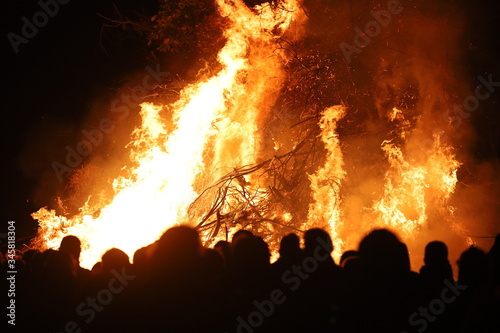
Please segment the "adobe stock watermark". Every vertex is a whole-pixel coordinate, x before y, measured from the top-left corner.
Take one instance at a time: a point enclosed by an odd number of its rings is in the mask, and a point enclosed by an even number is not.
[[[461,104],[455,104],[451,109],[447,109],[443,114],[442,119],[448,124],[452,126],[454,131],[457,131],[462,125],[464,119],[468,119],[471,115],[471,113],[477,111],[481,103],[490,98],[497,88],[500,88],[500,81],[494,81],[493,74],[489,73],[486,77],[482,75],[478,76],[477,79],[479,83],[476,87],[473,94],[464,98]],[[434,144],[434,140],[429,137],[428,139],[422,140],[420,146],[419,150],[423,155],[430,151]],[[433,136],[439,135],[441,144],[449,141],[449,138],[447,134],[440,135],[447,132],[437,126],[433,131]]]
[[[371,10],[370,15],[375,19],[366,23],[363,30],[357,26],[354,27],[355,35],[352,44],[344,42],[340,42],[339,46],[348,64],[352,62],[351,56],[355,53],[357,54],[361,53],[362,49],[368,46],[373,41],[371,40],[380,34],[383,27],[387,27],[390,23],[392,19],[392,15],[399,15],[403,10],[403,6],[399,0],[387,0],[387,10]]]
[[[320,262],[327,260],[330,256],[329,250],[330,246],[320,237],[316,239],[320,245],[315,248],[313,252],[313,256],[304,257],[299,265],[294,265],[283,273],[281,277],[282,282],[293,292],[299,289],[302,282],[308,279],[312,273],[316,272]],[[236,320],[238,325],[236,329],[236,333],[253,333],[256,328],[261,327],[264,323],[265,319],[272,316],[277,306],[285,303],[287,299],[283,290],[277,288],[270,291],[269,298],[261,301],[255,300],[252,303],[255,309],[246,315],[246,317],[238,316]],[[324,252],[322,255],[320,252]]]
[[[60,182],[64,180],[63,176],[67,173],[71,173],[73,170],[81,165],[85,157],[89,156],[95,148],[103,142],[105,135],[112,133],[116,128],[116,126],[111,118],[105,117],[98,122],[98,127],[90,129],[84,129],[81,133],[84,138],[77,143],[75,147],[68,145],[65,147],[66,153],[65,164],[58,161],[52,161],[51,166],[57,177]],[[132,88],[130,94],[123,94],[111,102],[111,112],[117,115],[117,120],[122,120],[128,116],[131,108],[136,107],[148,93],[172,74],[166,72],[162,72],[158,63],[155,69],[148,66],[144,69],[147,73],[142,80],[142,84]]]
[[[439,315],[441,315],[445,310],[446,306],[452,303],[461,295],[462,291],[466,290],[467,286],[456,283],[452,283],[446,279],[442,282],[447,286],[441,290],[440,298],[432,299],[426,307],[419,307],[418,311],[413,312],[409,317],[409,324],[412,326],[417,328],[417,332],[422,333],[428,328],[429,324],[435,321]],[[400,333],[408,333],[407,331],[403,331]]]
[[[466,97],[462,102],[462,104],[455,104],[452,110],[448,109],[443,115],[443,119],[450,124],[456,131],[462,124],[462,118],[465,119],[469,118],[472,112],[476,111],[479,107],[481,102],[487,100],[495,92],[495,88],[500,87],[500,81],[493,81],[493,74],[489,73],[486,79],[482,74],[476,79],[481,83],[475,87],[474,94]]]
[[[60,5],[68,4],[71,0],[39,0],[38,4],[41,9],[32,15],[31,20],[24,16],[21,18],[22,24],[20,31],[20,35],[10,31],[7,36],[15,54],[19,53],[19,48],[22,44],[26,44],[38,34],[39,30],[47,25],[50,19],[54,17],[59,13]]]
[[[5,255],[7,260],[6,271],[7,275],[6,280],[8,288],[6,292],[8,298],[7,315],[8,319],[7,321],[9,325],[16,326],[16,279],[17,275],[16,258],[16,228],[15,221],[8,221],[7,246],[7,251]]]
[[[114,296],[122,292],[128,286],[130,281],[134,280],[137,276],[127,274],[124,267],[123,267],[120,275],[116,270],[112,270],[113,277],[108,282],[107,288],[104,288],[98,291],[95,297],[87,297],[86,300],[78,304],[76,308],[76,314],[83,318],[84,322],[88,324],[95,320],[97,313],[103,311],[105,306],[109,305],[113,300]],[[81,333],[83,328],[75,321],[69,321],[64,324],[63,331],[57,333]]]

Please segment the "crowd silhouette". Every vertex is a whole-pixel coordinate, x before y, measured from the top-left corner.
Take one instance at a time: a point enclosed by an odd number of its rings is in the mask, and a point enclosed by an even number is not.
[[[372,230],[360,243],[358,249],[346,251],[337,265],[332,257],[333,245],[329,234],[321,229],[309,229],[302,235],[303,247],[299,236],[291,232],[281,240],[278,259],[272,264],[268,244],[261,238],[246,230],[237,231],[230,241],[220,241],[212,248],[203,248],[197,231],[187,226],[177,226],[166,231],[158,241],[136,251],[132,262],[126,253],[116,248],[108,250],[90,271],[80,267],[81,240],[74,236],[65,236],[58,250],[26,251],[17,262],[16,300],[17,308],[16,327],[25,332],[233,332],[241,333],[270,332],[494,332],[500,329],[500,234],[496,237],[494,245],[487,253],[474,246],[465,249],[459,259],[455,282],[446,244],[440,241],[430,242],[425,248],[424,264],[417,273],[411,270],[408,249],[393,232],[385,229]]]

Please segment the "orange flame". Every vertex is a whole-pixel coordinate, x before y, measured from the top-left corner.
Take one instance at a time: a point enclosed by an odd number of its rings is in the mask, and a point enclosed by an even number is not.
[[[319,227],[329,231],[334,245],[334,259],[338,260],[342,254],[343,246],[343,242],[340,236],[339,231],[342,226],[340,204],[341,204],[340,193],[340,184],[346,175],[343,169],[343,156],[340,146],[340,141],[336,132],[338,122],[345,114],[345,109],[341,106],[334,106],[325,110],[319,124],[321,131],[321,138],[327,151],[326,160],[323,167],[317,170],[314,175],[310,175],[311,187],[313,194],[313,202],[310,206],[308,214],[308,225],[304,227]]]
[[[82,241],[81,266],[90,268],[108,248],[119,247],[131,257],[136,249],[156,241],[167,228],[179,223],[189,223],[186,216],[187,208],[197,195],[196,183],[202,171],[217,178],[235,165],[255,163],[255,153],[258,149],[258,142],[254,136],[257,131],[257,120],[260,114],[266,111],[275,98],[282,74],[281,52],[277,52],[273,41],[282,35],[299,16],[298,4],[294,0],[286,1],[278,9],[266,3],[250,10],[241,0],[233,1],[218,0],[220,14],[230,20],[230,26],[225,32],[227,42],[217,56],[223,68],[213,77],[188,86],[183,89],[177,102],[169,106],[146,103],[141,104],[142,125],[134,131],[134,138],[130,145],[131,151],[130,158],[136,166],[126,171],[126,176],[119,177],[113,182],[114,196],[109,204],[86,205],[80,209],[80,213],[70,219],[63,216],[57,216],[55,211],[42,208],[31,216],[39,221],[39,234],[37,242],[43,247],[57,248],[62,238],[67,234],[77,235]],[[172,111],[175,128],[170,134],[159,114],[163,110]]]
[[[406,138],[413,134],[408,130],[409,122],[405,119],[402,111],[395,108],[389,117],[399,128],[398,138],[384,141],[381,146],[389,162],[389,169],[385,176],[385,185],[382,197],[374,203],[373,208],[377,214],[377,224],[381,227],[388,227],[399,232],[404,241],[413,240],[419,233],[417,232],[427,229],[429,221],[429,209],[428,204],[432,203],[433,208],[438,208],[443,210],[440,215],[443,219],[453,215],[453,207],[447,205],[448,200],[454,191],[457,181],[457,173],[460,163],[456,160],[451,147],[441,143],[439,134],[435,134],[433,138],[433,146],[429,150],[422,152],[422,156],[413,156],[404,151],[403,145],[395,142],[399,139],[406,143]]]
[[[122,170],[123,174],[114,180],[112,197],[91,205],[90,198],[75,217],[58,216],[55,211],[42,208],[31,216],[39,221],[39,234],[35,242],[41,249],[58,247],[65,234],[77,235],[82,241],[81,266],[89,268],[111,247],[118,247],[131,256],[139,248],[157,240],[166,229],[180,223],[196,223],[188,213],[188,208],[203,190],[229,173],[234,172],[237,180],[227,189],[241,194],[237,199],[227,199],[226,206],[246,206],[264,206],[267,199],[273,195],[264,178],[250,173],[243,176],[238,175],[234,168],[257,164],[272,157],[284,144],[273,138],[274,149],[265,150],[262,125],[269,116],[285,81],[284,64],[291,56],[276,46],[275,40],[301,26],[305,18],[296,0],[280,1],[278,6],[267,3],[250,9],[240,0],[217,0],[219,13],[229,21],[225,33],[226,43],[218,54],[220,71],[184,88],[177,102],[167,105],[141,104],[141,125],[134,130],[130,147],[130,160],[133,166]],[[357,235],[375,227],[388,227],[398,232],[404,241],[411,240],[433,223],[434,215],[449,221],[454,209],[447,203],[457,184],[457,170],[460,166],[451,147],[443,143],[439,134],[434,135],[432,147],[416,156],[407,148],[418,140],[415,129],[421,129],[405,117],[405,111],[393,107],[387,116],[396,129],[380,146],[384,154],[383,188],[374,199],[369,194],[362,198],[362,212],[356,212]],[[307,218],[301,225],[302,230],[313,227],[324,228],[330,232],[334,245],[334,257],[337,261],[343,250],[355,243],[353,231],[349,232],[348,201],[342,196],[348,177],[344,163],[344,157],[338,132],[338,123],[347,114],[343,105],[325,109],[319,123],[321,141],[325,148],[324,164],[302,181],[310,193],[307,203]],[[290,226],[299,214],[282,209],[262,218]],[[167,124],[160,114],[171,113],[172,124]],[[212,198],[198,206],[207,211]],[[278,228],[271,223],[267,229],[273,232]],[[278,243],[268,237],[267,242]]]

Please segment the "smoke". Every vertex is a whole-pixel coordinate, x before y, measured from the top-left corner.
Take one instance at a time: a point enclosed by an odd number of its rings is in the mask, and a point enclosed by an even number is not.
[[[452,153],[461,164],[456,189],[449,201],[436,203],[437,198],[426,192],[428,223],[420,230],[415,230],[414,238],[403,239],[408,242],[413,259],[413,269],[420,267],[425,244],[435,239],[447,240],[452,261],[456,260],[471,240],[487,250],[491,245],[486,238],[467,238],[472,235],[493,236],[500,231],[497,221],[498,206],[496,202],[498,170],[491,162],[479,162],[472,153],[476,147],[477,133],[467,114],[472,110],[476,118],[485,105],[480,105],[475,111],[474,90],[479,78],[470,75],[471,69],[468,63],[470,31],[475,28],[467,15],[474,11],[467,4],[454,1],[338,1],[334,2],[304,1],[309,16],[304,49],[314,50],[322,54],[327,54],[333,65],[335,91],[330,91],[329,96],[335,103],[344,104],[349,112],[339,125],[347,176],[342,188],[345,226],[340,236],[347,238],[347,248],[356,248],[362,236],[377,223],[371,212],[372,204],[382,196],[389,163],[380,146],[386,139],[400,145],[406,161],[416,167],[428,164],[437,136],[442,147],[452,146]],[[403,112],[405,123],[391,121],[389,116],[394,106]],[[451,207],[452,212],[438,211],[438,205]],[[410,210],[405,210],[407,217],[415,213]],[[397,137],[404,131],[404,139]]]

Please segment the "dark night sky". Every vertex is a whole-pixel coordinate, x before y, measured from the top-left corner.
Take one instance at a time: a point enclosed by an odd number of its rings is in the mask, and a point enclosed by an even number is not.
[[[107,22],[97,14],[107,17],[117,17],[113,4],[124,14],[133,16],[137,13],[153,15],[157,6],[156,1],[112,1],[73,1],[60,6],[57,14],[48,21],[28,43],[19,45],[19,51],[16,55],[7,37],[9,31],[20,35],[23,24],[22,17],[32,18],[41,8],[36,1],[9,1],[2,11],[3,97],[2,128],[2,188],[1,225],[0,232],[4,232],[7,220],[16,220],[19,239],[34,234],[36,225],[28,214],[49,203],[52,198],[44,202],[36,202],[33,193],[36,187],[43,186],[37,178],[47,165],[36,165],[37,161],[25,161],[24,152],[38,140],[37,133],[50,133],[55,124],[65,124],[58,127],[73,125],[76,129],[85,118],[88,111],[88,103],[96,94],[109,93],[110,88],[118,86],[120,79],[130,71],[146,66],[144,41],[132,33],[125,33],[120,29],[107,29],[102,26]],[[75,134],[63,132],[52,134],[56,141]]]
[[[128,34],[119,29],[103,29],[104,20],[96,14],[112,18],[114,14],[114,3],[125,15],[140,12],[150,16],[155,13],[156,1],[112,1],[92,0],[82,1],[74,0],[64,5],[60,5],[59,12],[26,43],[19,46],[19,53],[15,54],[6,36],[8,32],[20,33],[23,23],[20,19],[24,16],[30,19],[41,8],[36,1],[17,1],[9,0],[2,10],[3,96],[2,121],[2,185],[0,234],[6,231],[6,221],[15,220],[18,228],[18,239],[35,234],[36,225],[29,215],[55,198],[46,198],[44,202],[37,201],[34,194],[35,188],[49,184],[40,184],[40,174],[48,165],[37,165],[37,159],[26,162],[23,153],[39,139],[35,133],[50,133],[55,140],[64,140],[65,135],[74,135],[74,133],[51,133],[51,128],[59,128],[53,124],[72,124],[76,129],[86,117],[88,110],[87,103],[99,93],[111,93],[110,88],[118,85],[121,78],[131,71],[144,68],[148,63],[145,57],[145,41],[132,33]],[[476,73],[496,73],[496,79],[500,82],[498,42],[500,14],[498,2],[490,0],[476,2],[470,26],[476,27],[470,38],[480,37],[481,41],[470,51],[471,77],[477,77]],[[474,54],[487,54],[486,63],[477,63],[481,58]],[[486,158],[499,148],[485,149]],[[492,114],[490,119],[498,126],[498,115]],[[499,99],[500,91],[491,103]]]

